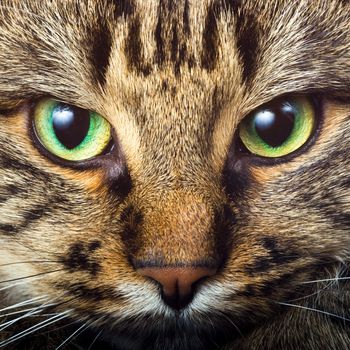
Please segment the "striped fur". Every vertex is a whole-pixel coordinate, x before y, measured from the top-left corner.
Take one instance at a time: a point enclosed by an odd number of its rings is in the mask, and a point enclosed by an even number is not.
[[[350,342],[349,252],[350,248],[350,122],[350,8],[348,0],[304,0],[295,2],[282,0],[149,0],[67,0],[1,0],[0,5],[0,274],[1,309],[34,298],[43,297],[33,304],[56,303],[46,312],[67,313],[60,325],[77,322],[43,339],[31,334],[19,341],[6,345],[6,349],[54,349],[87,322],[91,326],[73,341],[86,350],[96,337],[95,349],[281,349],[285,350],[348,349]],[[36,147],[31,130],[33,103],[46,96],[98,112],[110,122],[116,132],[117,154],[73,167],[53,162]],[[318,130],[313,139],[294,156],[267,163],[252,157],[237,157],[235,142],[238,124],[250,112],[267,102],[287,94],[315,96],[320,101]],[[191,304],[179,315],[162,303],[158,286],[136,273],[134,267],[144,262],[172,266],[221,264],[219,273],[201,284]],[[3,330],[0,323],[0,343],[39,322],[33,317],[28,317]]]

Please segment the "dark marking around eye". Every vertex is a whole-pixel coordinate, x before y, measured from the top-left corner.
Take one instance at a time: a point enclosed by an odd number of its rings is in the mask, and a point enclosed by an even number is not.
[[[75,243],[71,246],[68,252],[67,256],[61,257],[61,261],[65,266],[71,272],[80,270],[89,272],[92,276],[96,276],[99,271],[101,270],[101,266],[97,260],[93,255],[95,250],[101,247],[101,243],[97,241],[94,241],[86,245],[81,242]]]
[[[242,197],[246,189],[250,188],[251,182],[251,175],[249,169],[246,165],[244,158],[237,159],[235,155],[235,150],[231,144],[225,165],[223,171],[222,178],[222,182],[227,194],[233,200]]]

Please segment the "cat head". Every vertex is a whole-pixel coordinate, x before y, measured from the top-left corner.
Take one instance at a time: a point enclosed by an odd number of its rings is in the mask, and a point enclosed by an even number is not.
[[[347,262],[349,247],[349,123],[350,59],[349,4],[343,1],[303,1],[292,4],[286,1],[236,1],[175,2],[109,1],[93,2],[66,2],[4,1],[0,6],[0,174],[0,206],[1,275],[3,280],[21,280],[6,290],[9,299],[36,298],[54,306],[63,315],[117,332],[126,328],[146,334],[182,323],[183,329],[214,330],[222,324],[224,329],[243,327],[275,312],[283,301],[304,295],[304,282],[324,272],[330,264]],[[71,159],[47,145],[41,130],[41,120],[59,109],[84,114],[89,118],[103,118],[106,137],[106,143],[96,155]],[[292,125],[279,146],[296,130],[302,135],[300,144],[284,148],[256,144],[250,131],[258,116],[292,114]]]

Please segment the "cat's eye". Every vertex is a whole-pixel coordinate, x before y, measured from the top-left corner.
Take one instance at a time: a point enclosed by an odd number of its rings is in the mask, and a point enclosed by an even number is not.
[[[105,151],[111,140],[111,126],[103,117],[94,112],[50,99],[45,99],[38,102],[34,110],[33,123],[36,136],[44,148],[56,156],[65,160],[74,161],[83,161],[97,156],[101,154]]]
[[[309,98],[303,97],[295,97],[273,102],[262,107],[256,110],[245,118],[241,123],[239,127],[239,137],[246,148],[253,154],[264,157],[273,158],[285,156],[297,150],[308,141],[315,127],[315,111],[313,103]]]

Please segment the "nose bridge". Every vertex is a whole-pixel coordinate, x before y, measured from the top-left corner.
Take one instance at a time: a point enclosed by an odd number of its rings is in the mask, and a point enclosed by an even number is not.
[[[142,233],[142,237],[138,244],[139,248],[135,258],[139,261],[159,262],[163,265],[170,265],[198,263],[209,264],[215,263],[216,259],[216,254],[214,234],[215,234],[213,227],[215,219],[215,206],[208,198],[204,198],[200,193],[180,191],[175,190],[152,199],[152,204],[145,207]]]

